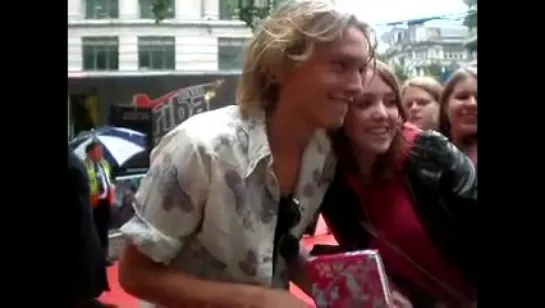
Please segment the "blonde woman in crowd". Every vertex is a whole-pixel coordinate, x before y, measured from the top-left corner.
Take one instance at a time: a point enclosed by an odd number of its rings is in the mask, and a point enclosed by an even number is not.
[[[452,74],[445,84],[443,94],[440,100],[440,115],[439,128],[440,132],[449,138],[458,148],[469,156],[476,165],[477,161],[477,132],[478,128],[477,87],[477,67],[466,67],[460,69]]]
[[[268,17],[250,40],[237,90],[237,106],[230,106],[193,116],[175,128],[162,139],[151,155],[151,165],[136,195],[135,216],[120,229],[129,241],[120,262],[118,279],[125,291],[148,302],[147,307],[214,307],[307,308],[307,304],[287,291],[291,280],[308,294],[311,287],[302,268],[306,253],[299,249],[299,242],[306,227],[314,218],[331,179],[327,174],[332,174],[335,160],[326,131],[342,126],[349,105],[362,90],[364,70],[373,55],[368,26],[349,13],[340,12],[328,3],[320,1],[295,1],[287,4]]]
[[[420,128],[425,130],[429,129],[438,130],[439,112],[439,103],[443,90],[442,86],[435,78],[424,76],[419,76],[408,79],[403,85],[401,91],[401,97],[403,105],[406,108],[409,122],[414,124]]]

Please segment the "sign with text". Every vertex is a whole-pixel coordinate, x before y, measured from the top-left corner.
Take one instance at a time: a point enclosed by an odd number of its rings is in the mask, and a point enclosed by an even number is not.
[[[210,110],[209,100],[214,94],[216,89],[221,85],[221,81],[217,82],[194,85],[173,91],[153,100],[143,94],[135,95],[134,102],[138,107],[151,108],[152,135],[153,145],[156,145],[163,136],[176,126],[184,121],[193,115]]]

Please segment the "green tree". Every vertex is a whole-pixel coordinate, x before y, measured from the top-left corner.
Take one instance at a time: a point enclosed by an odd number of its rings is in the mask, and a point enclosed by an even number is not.
[[[477,26],[477,0],[464,0],[464,2],[468,8],[467,16],[464,19],[464,20],[463,24],[470,29],[475,29]]]
[[[399,82],[403,83],[403,82],[409,78],[407,71],[400,65],[395,65],[393,68],[395,76],[398,78]]]
[[[477,9],[477,0],[463,0],[464,4],[470,9]]]
[[[156,23],[158,23],[165,19],[167,15],[168,8],[172,6],[174,0],[155,0],[153,3],[152,7],[152,11],[155,17]]]
[[[238,16],[240,20],[244,21],[250,29],[254,30],[257,25],[264,19],[271,14],[282,1],[276,0],[266,0],[264,4],[263,1],[257,0],[238,0],[236,11]]]
[[[264,0],[266,1],[258,0],[218,0],[228,2],[227,7],[233,8],[233,12],[253,30],[260,22],[274,11],[278,5],[279,5],[287,0]],[[153,12],[156,18],[157,23],[161,22],[165,18],[168,8],[174,0],[155,0],[153,6]]]
[[[442,74],[443,68],[439,63],[431,63],[431,64],[424,68],[424,70],[425,74],[431,77],[433,77],[439,80]]]
[[[386,55],[381,53],[376,53],[376,59],[384,63],[387,63],[389,59],[390,58]]]

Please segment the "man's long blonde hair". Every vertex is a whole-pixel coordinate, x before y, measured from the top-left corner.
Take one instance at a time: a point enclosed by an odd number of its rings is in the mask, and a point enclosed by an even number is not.
[[[375,45],[371,38],[371,30],[367,24],[358,20],[353,14],[341,12],[335,6],[323,1],[307,1],[292,1],[282,6],[268,18],[264,22],[255,32],[246,49],[242,72],[238,82],[236,98],[243,116],[247,117],[260,112],[274,109],[278,94],[278,87],[272,72],[283,68],[289,63],[305,61],[310,58],[317,43],[323,43],[332,42],[341,38],[345,31],[351,26],[355,26],[362,31],[368,42],[370,59],[374,58],[374,51]]]

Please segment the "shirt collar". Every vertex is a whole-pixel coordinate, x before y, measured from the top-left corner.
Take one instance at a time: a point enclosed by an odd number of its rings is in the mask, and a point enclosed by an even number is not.
[[[261,111],[259,114],[249,119],[242,121],[240,125],[245,130],[248,135],[248,157],[249,167],[245,175],[247,177],[252,174],[252,173],[256,167],[262,160],[271,156],[271,152],[266,131],[266,126],[265,113]],[[331,148],[331,141],[325,129],[317,129],[313,135],[305,151],[317,152],[321,154],[330,154]],[[327,163],[323,161],[321,162],[323,165],[322,174],[329,175],[332,171],[327,169],[331,169],[331,162],[334,168],[335,159],[332,161]]]

